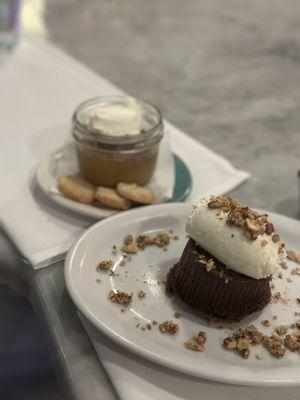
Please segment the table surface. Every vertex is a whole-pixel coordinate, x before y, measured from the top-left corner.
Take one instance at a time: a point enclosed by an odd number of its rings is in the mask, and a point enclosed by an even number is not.
[[[300,121],[300,3],[295,0],[278,1],[270,0],[227,0],[226,4],[220,0],[185,2],[178,0],[100,0],[48,0],[45,12],[45,22],[50,40],[131,94],[157,104],[163,111],[165,117],[183,130],[231,161],[237,167],[251,172],[251,180],[230,194],[256,207],[267,209],[293,217],[298,217],[298,199],[297,172],[299,165],[300,136],[298,132]],[[45,325],[57,374],[68,399],[114,399],[116,396],[76,315],[76,310],[65,289],[62,262],[34,272],[19,259],[15,250],[2,235],[0,239],[1,255],[1,279],[29,297]],[[199,180],[202,172],[199,168]]]

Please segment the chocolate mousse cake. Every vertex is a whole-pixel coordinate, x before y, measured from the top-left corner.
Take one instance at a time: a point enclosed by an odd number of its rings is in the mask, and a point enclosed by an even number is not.
[[[271,297],[270,282],[272,275],[277,269],[280,261],[284,254],[284,246],[266,214],[260,214],[243,205],[237,201],[226,197],[211,197],[203,199],[195,205],[192,213],[187,222],[186,231],[190,237],[185,247],[179,262],[172,267],[168,274],[166,289],[168,293],[172,293],[202,315],[210,319],[232,322],[240,320],[252,313],[263,309],[270,301]]]

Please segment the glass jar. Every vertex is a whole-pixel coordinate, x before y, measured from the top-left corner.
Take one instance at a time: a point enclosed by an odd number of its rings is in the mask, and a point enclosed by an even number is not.
[[[84,102],[76,109],[72,118],[73,127],[72,132],[75,143],[79,167],[81,175],[88,181],[97,186],[115,187],[119,182],[134,183],[140,185],[144,185],[151,180],[155,169],[160,141],[163,136],[163,123],[160,111],[151,104],[135,99],[142,111],[142,120],[141,133],[136,135],[113,136],[105,134],[93,129],[86,124],[87,119],[89,115],[93,110],[97,109],[97,113],[103,107],[114,105],[123,105],[126,98],[123,96],[109,96],[95,98]]]

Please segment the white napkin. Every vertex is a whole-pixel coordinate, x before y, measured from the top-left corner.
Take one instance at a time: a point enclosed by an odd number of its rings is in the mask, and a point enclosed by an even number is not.
[[[168,400],[196,400],[200,399],[211,400],[230,400],[235,399],[242,400],[283,400],[281,399],[294,400],[299,399],[299,387],[282,388],[262,387],[254,387],[223,384],[189,376],[160,366],[133,354],[127,351],[107,338],[92,325],[82,314],[78,312],[79,317],[91,340],[97,354],[117,393],[121,400],[155,400],[159,399]]]
[[[0,158],[1,162],[0,175],[1,192],[0,207],[0,218],[10,236],[23,254],[35,268],[46,266],[62,258],[78,235],[93,222],[57,206],[43,194],[37,185],[35,177],[37,167],[40,161],[46,157],[67,139],[61,135],[61,128],[67,125],[76,106],[85,99],[99,95],[119,94],[120,90],[46,41],[35,41],[27,39],[22,41],[17,49],[0,69],[0,121],[1,135]],[[172,149],[186,162],[193,176],[192,200],[208,193],[218,194],[227,192],[245,180],[249,175],[232,167],[228,162],[180,131],[167,122],[166,129],[169,135]]]

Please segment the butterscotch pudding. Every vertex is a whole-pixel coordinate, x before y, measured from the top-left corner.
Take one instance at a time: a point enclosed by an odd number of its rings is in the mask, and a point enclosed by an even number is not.
[[[155,169],[160,141],[163,135],[163,124],[160,112],[154,106],[136,99],[120,96],[112,96],[92,99],[81,104],[75,112],[72,119],[73,125],[73,137],[75,141],[79,168],[82,176],[91,183],[98,186],[115,187],[118,182],[133,183],[144,186],[152,177]]]
[[[270,282],[272,275],[277,269],[284,254],[284,246],[266,214],[260,214],[230,198],[213,196],[203,199],[195,205],[186,225],[186,231],[190,237],[179,261],[169,272],[167,280],[167,291],[174,294],[201,314],[206,317],[217,320],[230,321],[237,321],[247,316],[251,313],[263,309],[270,301],[271,297]]]

